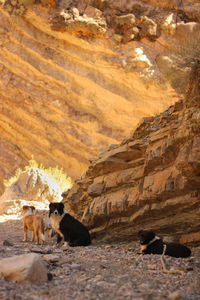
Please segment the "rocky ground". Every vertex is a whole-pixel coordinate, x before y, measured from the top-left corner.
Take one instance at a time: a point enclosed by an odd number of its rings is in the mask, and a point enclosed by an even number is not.
[[[6,281],[4,278],[0,278],[0,300],[11,299],[31,299],[51,300],[74,299],[78,300],[93,299],[170,299],[200,299],[200,248],[192,248],[192,257],[185,259],[178,259],[165,257],[165,263],[168,270],[176,270],[175,274],[164,273],[162,262],[159,255],[150,255],[142,256],[138,254],[139,250],[139,245],[135,242],[112,244],[93,241],[92,245],[88,247],[69,248],[65,250],[55,247],[55,239],[48,239],[45,246],[37,246],[29,242],[26,243],[22,242],[23,236],[22,221],[18,220],[16,221],[10,220],[0,224],[0,259],[20,254],[34,252],[39,252],[44,260],[48,253],[53,255],[49,262],[45,262],[49,270],[53,276],[53,280],[43,283],[18,283]],[[5,240],[11,243],[9,246]]]

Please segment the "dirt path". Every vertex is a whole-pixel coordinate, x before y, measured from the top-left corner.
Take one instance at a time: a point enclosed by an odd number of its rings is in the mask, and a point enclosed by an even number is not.
[[[51,252],[59,256],[58,262],[52,263],[48,263],[48,269],[53,275],[53,280],[45,283],[32,284],[28,283],[21,284],[13,282],[8,282],[1,278],[0,281],[0,300],[8,299],[47,300],[55,300],[74,299],[78,300],[95,299],[114,299],[157,300],[168,299],[168,295],[175,291],[181,291],[185,298],[178,299],[189,299],[196,300],[200,299],[200,248],[192,248],[192,258],[182,259],[178,259],[166,257],[165,261],[168,269],[180,269],[184,271],[184,275],[176,274],[167,274],[163,272],[160,256],[154,255],[138,256],[138,245],[136,242],[115,244],[95,243],[88,247],[83,247],[71,248],[65,251],[53,247],[55,240],[48,240],[46,245],[40,248],[45,252]],[[18,254],[29,253],[31,244],[22,242],[23,236],[22,221],[8,221],[4,223],[0,223],[0,259]],[[4,240],[8,240],[14,244],[10,246],[3,245]]]

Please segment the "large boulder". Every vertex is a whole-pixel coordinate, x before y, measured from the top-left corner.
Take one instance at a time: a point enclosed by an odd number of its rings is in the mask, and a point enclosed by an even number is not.
[[[26,281],[35,282],[46,281],[48,280],[48,276],[47,269],[45,265],[40,256],[40,255],[33,253],[29,254],[18,255],[0,260],[0,276],[3,276],[6,280],[11,281],[23,282]]]

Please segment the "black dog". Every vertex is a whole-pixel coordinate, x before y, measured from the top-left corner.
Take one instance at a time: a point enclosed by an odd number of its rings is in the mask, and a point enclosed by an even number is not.
[[[189,257],[191,254],[191,250],[187,247],[181,244],[175,243],[171,243],[163,242],[161,238],[157,237],[154,232],[145,230],[141,230],[138,234],[140,238],[141,249],[143,254],[161,254],[168,255],[174,257]]]
[[[68,242],[68,245],[73,247],[78,246],[87,246],[91,244],[91,241],[89,232],[87,228],[80,222],[64,210],[64,204],[62,203],[50,203],[49,206],[49,217],[50,217],[53,229],[57,232],[57,243],[61,242],[62,238],[65,242]]]

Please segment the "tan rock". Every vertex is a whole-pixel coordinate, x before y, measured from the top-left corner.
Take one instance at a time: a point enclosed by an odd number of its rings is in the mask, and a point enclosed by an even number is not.
[[[2,259],[0,262],[0,275],[4,277],[6,280],[11,281],[15,281],[22,282],[27,281],[34,282],[47,281],[48,277],[47,272],[47,270],[42,260],[38,254],[22,254],[24,255],[19,255],[8,258]]]
[[[105,152],[93,162],[83,178],[79,182],[78,194],[73,194],[72,198],[68,192],[68,198],[63,200],[72,211],[76,215],[88,226],[95,235],[110,239],[137,238],[137,232],[142,228],[150,228],[163,233],[181,241],[197,243],[199,236],[199,212],[197,208],[199,204],[199,188],[200,148],[199,127],[200,123],[199,112],[199,103],[189,101],[189,96],[184,101],[180,101],[156,117],[144,118],[130,137],[122,142],[119,146]],[[195,89],[191,88],[192,94],[198,91],[198,83],[194,80]],[[187,102],[187,110],[185,106]]]
[[[118,42],[121,42],[123,37],[121,36],[123,35],[118,34],[114,34],[114,40]]]
[[[170,294],[169,293],[168,299],[171,300],[186,300],[187,299],[180,290],[178,290],[174,292]]]
[[[119,25],[126,28],[127,29],[133,27],[136,21],[135,16],[134,14],[125,14],[127,15],[115,16],[115,21],[116,25]]]
[[[162,31],[169,35],[173,35],[175,33],[177,26],[177,15],[174,13],[171,12],[166,14],[163,21],[160,26],[161,26]]]
[[[141,28],[140,34],[142,37],[146,37],[150,39],[150,40],[154,40],[159,36],[159,32],[157,24],[151,19],[146,16],[142,16],[140,19],[139,24]]]
[[[0,166],[0,194],[6,189],[2,181],[13,176],[18,168],[24,168],[33,155],[34,159],[45,166],[60,166],[75,181],[89,166],[88,157],[94,157],[111,144],[118,143],[132,131],[142,116],[149,116],[154,114],[155,107],[159,112],[175,101],[178,97],[171,97],[173,90],[168,84],[164,90],[153,84],[147,87],[145,83],[141,81],[140,74],[141,69],[136,73],[135,64],[129,63],[128,57],[132,57],[135,46],[135,41],[139,28],[132,23],[140,17],[155,7],[142,2],[133,9],[133,1],[101,1],[95,0],[88,5],[88,1],[76,1],[79,14],[75,21],[71,9],[76,3],[69,1],[62,1],[58,9],[35,5],[28,8],[28,13],[22,18],[18,18],[14,26],[11,18],[1,5],[0,10],[0,42],[2,46],[0,50],[1,63],[0,68],[0,92],[2,99],[0,106],[1,133]],[[115,15],[122,15],[123,22],[129,24],[127,29],[122,34],[117,32],[113,20]],[[154,44],[150,50],[152,61],[156,67],[154,57],[161,52],[160,45]],[[120,35],[116,37],[120,43],[129,43],[120,49],[113,48],[113,32]],[[138,16],[132,14],[133,10],[137,12]],[[22,33],[16,36],[16,32]],[[148,53],[144,51],[147,58]]]
[[[43,255],[42,259],[47,262],[50,263],[58,262],[59,260],[59,256],[58,255],[50,254],[45,254],[47,255]]]

